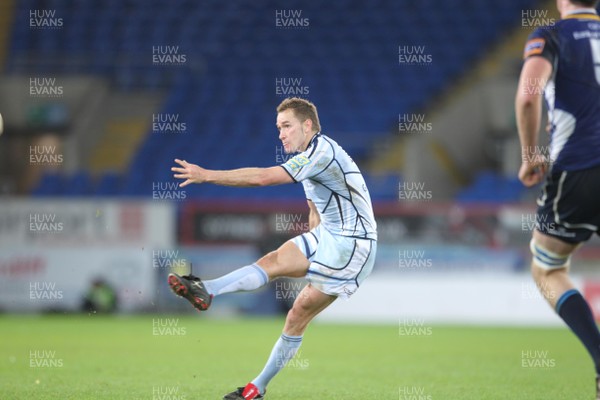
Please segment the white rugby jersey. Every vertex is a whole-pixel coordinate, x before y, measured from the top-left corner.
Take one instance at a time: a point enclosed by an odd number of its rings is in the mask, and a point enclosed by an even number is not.
[[[298,154],[281,165],[296,182],[302,182],[307,198],[313,202],[319,212],[321,223],[332,234],[377,240],[376,225],[370,195],[362,174],[353,160],[335,141],[319,132],[312,139],[305,151]]]

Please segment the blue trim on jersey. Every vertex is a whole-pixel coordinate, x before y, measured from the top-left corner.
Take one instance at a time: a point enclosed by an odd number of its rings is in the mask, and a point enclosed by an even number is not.
[[[311,152],[308,156],[309,160],[314,153],[317,147],[318,141],[317,135],[318,137],[320,133],[318,133],[314,135],[310,142],[308,147],[313,146],[313,148]]]
[[[351,281],[357,279],[355,278],[347,279],[343,278],[339,278],[331,276],[318,272],[309,269],[306,273],[310,273],[328,278],[340,281]]]
[[[321,171],[315,174],[308,178],[306,179],[310,179],[314,180],[315,177],[326,171],[329,166],[335,161],[335,156]]]
[[[319,137],[321,137],[321,131],[320,131],[316,133],[311,140],[308,147],[314,143],[315,145]]]
[[[349,265],[353,258],[355,252],[358,246],[357,247],[357,242],[355,239],[353,249],[349,259],[345,265],[343,267],[339,268],[335,268],[328,265],[326,265],[318,261],[313,261],[313,262],[331,270],[340,271],[344,269]]]
[[[343,232],[344,229],[344,217],[342,209],[340,200],[339,199],[339,195],[338,193],[334,193],[333,197],[335,198],[338,208],[338,210],[340,214],[341,228]]]
[[[305,249],[305,253],[309,258],[310,250],[309,245],[307,240],[304,235],[299,236],[302,238],[304,245]]]
[[[575,289],[571,289],[563,293],[563,294],[559,299],[556,304],[555,309],[557,313],[560,313],[560,309],[566,300],[570,297],[574,295],[580,293]]]
[[[350,202],[351,202],[351,199],[346,197],[339,193],[335,191],[323,183],[319,181],[315,180],[313,180],[314,183],[319,184],[334,194],[335,194]]]
[[[320,265],[326,268],[333,270],[339,271],[344,269],[347,265],[343,268],[334,268],[328,265],[326,265],[318,261],[314,261],[312,262]]]
[[[311,179],[319,175],[325,171],[333,162],[334,161],[336,161],[336,156],[335,149],[333,145],[330,141],[328,141],[326,137],[323,137],[323,140],[330,145],[332,152],[332,158],[325,168],[323,168],[323,170],[316,174],[315,174],[310,178],[308,179]]]
[[[370,248],[367,256],[364,262],[356,276],[355,281],[357,288],[361,286],[359,285],[358,281],[358,278],[363,270],[365,265],[366,265],[370,258],[373,247],[373,243],[371,241],[370,243]]]
[[[298,182],[295,178],[284,166],[285,165],[278,165],[282,168],[289,174],[292,179],[294,183],[298,183]]]
[[[350,235],[352,236],[346,235],[342,237],[348,238],[351,238],[365,240],[373,241],[377,241],[377,239],[369,237],[368,238],[368,234],[365,234],[365,236],[360,236]]]
[[[352,192],[347,188],[351,187],[347,184],[344,174],[344,180],[347,189],[351,197],[347,198],[339,193],[330,188],[326,185],[318,181],[313,182],[318,183],[324,187],[332,193],[321,213],[325,213],[331,202],[331,199],[335,197],[336,201],[338,205],[338,210],[340,213],[340,217],[342,224],[342,229],[344,229],[344,224],[343,213],[341,209],[341,204],[338,197],[340,197],[348,201],[354,210],[356,214],[356,218],[355,225],[353,231],[356,232],[356,227],[359,221],[365,233],[365,236],[369,234],[363,221],[366,218],[362,216],[352,199]],[[346,237],[357,237],[353,235],[350,236],[344,235]],[[343,173],[343,170],[340,165],[340,169]],[[363,198],[365,201],[367,199]]]
[[[324,213],[327,209],[330,203],[332,198],[333,198],[333,193],[334,193],[332,190],[329,198],[325,206],[321,212],[322,213]],[[327,189],[331,190],[328,188],[327,188]]]

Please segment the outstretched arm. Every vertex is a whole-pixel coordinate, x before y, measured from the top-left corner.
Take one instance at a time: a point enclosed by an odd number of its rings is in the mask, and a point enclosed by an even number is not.
[[[172,167],[171,170],[176,173],[173,177],[186,180],[180,184],[180,188],[186,186],[192,183],[211,183],[224,186],[250,187],[275,185],[288,183],[292,183],[293,179],[282,167],[278,166],[266,168],[243,168],[239,169],[222,171],[205,169],[197,165],[189,163],[184,160],[174,159],[181,167]]]

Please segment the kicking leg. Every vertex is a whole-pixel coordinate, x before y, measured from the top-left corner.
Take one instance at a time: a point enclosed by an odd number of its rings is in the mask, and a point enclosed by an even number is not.
[[[531,248],[533,253],[532,274],[536,283],[542,294],[559,315],[585,346],[593,360],[597,375],[600,376],[600,334],[589,305],[580,293],[575,288],[568,275],[568,269],[571,253],[578,247],[534,230]]]
[[[266,392],[266,387],[271,380],[296,354],[301,344],[304,332],[311,320],[334,301],[336,297],[322,293],[309,284],[300,293],[296,299],[292,308],[288,313],[282,335],[277,341],[263,370],[247,387],[246,389],[254,387],[262,394]]]
[[[251,291],[263,286],[271,280],[281,276],[292,277],[301,277],[305,275],[309,265],[309,262],[300,251],[294,243],[288,241],[278,249],[269,253],[261,258],[255,263],[251,265],[243,267],[217,279],[204,281],[207,291],[214,296],[226,293],[241,291]]]
[[[310,264],[304,255],[293,242],[288,241],[278,249],[265,255],[255,263],[238,269],[217,279],[203,281],[199,278],[192,275],[180,276],[176,274],[169,274],[168,282],[172,290],[178,295],[187,299],[196,308],[201,311],[208,309],[214,297],[222,294],[240,291],[249,291],[257,289],[263,286],[273,279],[284,276],[291,277],[304,277]]]

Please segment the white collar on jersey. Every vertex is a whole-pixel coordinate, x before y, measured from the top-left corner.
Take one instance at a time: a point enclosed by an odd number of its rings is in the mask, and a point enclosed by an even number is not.
[[[581,8],[579,9],[578,9],[568,12],[567,15],[579,14],[582,13],[593,14],[597,14],[597,13],[596,9],[592,8]]]

